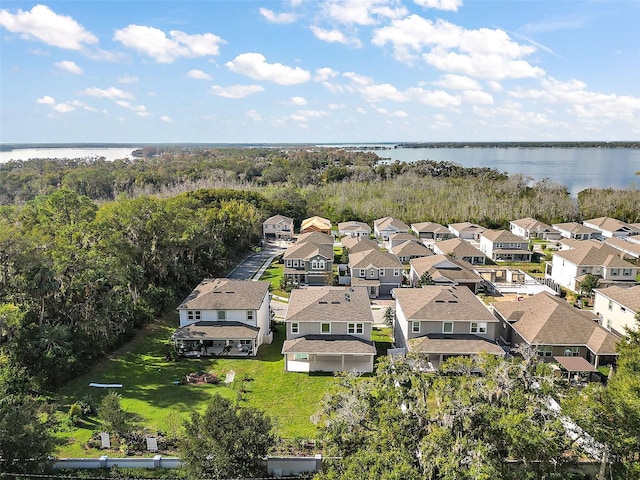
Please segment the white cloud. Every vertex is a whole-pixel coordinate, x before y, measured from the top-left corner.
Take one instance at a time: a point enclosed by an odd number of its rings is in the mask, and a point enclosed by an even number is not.
[[[125,76],[118,77],[117,82],[123,84],[131,84],[136,83],[140,80],[137,76],[123,75]]]
[[[480,28],[475,30],[467,29],[442,20],[433,21],[416,15],[412,15],[401,20],[395,21],[390,25],[379,29],[374,32],[372,43],[381,47],[391,43],[395,59],[410,63],[420,58],[437,69],[490,80],[501,80],[507,78],[541,77],[545,74],[544,70],[528,63],[524,58],[535,52],[536,48],[530,45],[519,44],[511,39],[507,33],[499,29]]]
[[[213,94],[226,98],[237,99],[244,98],[251,95],[264,91],[263,87],[259,85],[236,85],[225,87],[215,85],[210,88]]]
[[[293,68],[279,63],[270,64],[266,62],[266,58],[262,54],[256,53],[246,53],[238,55],[234,60],[225,63],[226,67],[233,72],[245,75],[255,80],[267,80],[282,85],[291,85],[304,83],[310,80],[311,76],[309,72],[298,67]]]
[[[299,106],[303,106],[307,104],[307,100],[304,98],[299,96],[295,96],[290,99],[293,104]]]
[[[55,105],[55,99],[49,96],[44,96],[42,97],[37,99],[36,102],[39,104],[51,105]]]
[[[411,88],[407,90],[406,96],[425,105],[441,108],[456,107],[460,105],[461,101],[459,97],[452,95],[447,92],[440,90],[427,90],[420,88]]]
[[[253,120],[257,122],[259,122],[263,120],[261,115],[260,114],[260,113],[255,110],[250,110],[246,112],[246,116]]]
[[[351,25],[372,25],[389,18],[401,18],[407,14],[407,10],[402,6],[391,6],[395,3],[388,0],[328,0],[324,6],[325,14],[332,20],[339,23]]]
[[[81,92],[83,94],[87,96],[95,97],[100,98],[105,98],[113,100],[118,99],[132,99],[135,97],[129,92],[124,91],[115,87],[110,87],[107,89],[103,89],[95,87],[90,87]]]
[[[68,104],[64,103],[60,103],[52,106],[53,110],[54,110],[59,113],[68,113],[76,109],[72,106]]]
[[[83,69],[76,64],[72,61],[59,61],[61,62],[56,62],[55,65],[62,70],[66,71],[73,74],[80,75],[83,73]]]
[[[343,104],[337,104],[333,103],[328,106],[330,110],[340,110],[345,108],[346,106]]]
[[[261,15],[268,21],[272,23],[281,24],[287,24],[292,23],[296,21],[297,17],[294,13],[283,12],[281,13],[276,13],[271,10],[261,7],[259,10]]]
[[[432,118],[433,118],[434,122],[429,127],[438,129],[439,128],[448,128],[453,126],[447,119],[444,115],[440,114],[434,114]]]
[[[57,14],[45,5],[36,5],[29,11],[23,11],[19,9],[15,15],[10,13],[6,10],[0,10],[0,24],[13,33],[19,33],[24,39],[37,39],[48,45],[71,50],[81,50],[85,45],[98,43],[97,37],[89,32],[71,17]]]
[[[451,11],[457,11],[459,7],[461,7],[463,3],[462,0],[414,0],[415,3],[423,7],[442,10]]]
[[[167,123],[171,123],[174,121],[168,116],[162,116],[161,115],[160,120]]]
[[[338,43],[347,45],[351,44],[360,47],[362,42],[356,38],[348,38],[345,34],[340,31],[336,29],[327,30],[316,26],[311,26],[310,28],[314,36],[320,40],[330,43]]]
[[[118,100],[114,102],[120,106],[124,108],[128,109],[134,112],[139,116],[144,117],[149,116],[149,113],[144,105],[135,105],[127,101],[123,100]]]
[[[376,112],[381,114],[383,115],[387,115],[389,113],[387,109],[381,107],[377,107],[379,108],[376,108]]]
[[[440,80],[434,82],[434,85],[449,89],[462,90],[477,90],[481,89],[480,84],[475,80],[470,77],[452,74],[447,74],[442,76]]]
[[[188,72],[187,76],[190,78],[204,80],[210,80],[212,79],[211,75],[207,74],[207,73],[197,69],[193,69]]]
[[[405,111],[399,110],[397,110],[392,113],[392,116],[400,118],[404,118],[408,117],[408,115]]]
[[[321,82],[329,80],[335,78],[340,74],[338,72],[328,67],[323,67],[316,69],[316,75],[314,78],[315,81],[319,81]]]
[[[483,91],[479,90],[466,90],[462,92],[462,98],[465,103],[476,104],[485,104],[483,105],[493,104],[494,100],[492,95]]]
[[[225,43],[223,39],[211,33],[190,35],[178,30],[169,31],[169,37],[161,30],[151,27],[131,24],[123,29],[116,30],[113,39],[122,43],[122,44],[154,59],[159,63],[171,63],[181,57],[192,58],[218,55],[220,44]]]

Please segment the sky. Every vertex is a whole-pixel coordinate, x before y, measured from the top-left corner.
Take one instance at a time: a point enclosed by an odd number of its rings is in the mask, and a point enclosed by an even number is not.
[[[639,140],[640,136],[640,1],[592,0],[499,0],[376,0],[92,1],[72,0],[41,2],[3,0],[0,4],[0,143],[126,142],[131,143],[375,143],[379,142]]]

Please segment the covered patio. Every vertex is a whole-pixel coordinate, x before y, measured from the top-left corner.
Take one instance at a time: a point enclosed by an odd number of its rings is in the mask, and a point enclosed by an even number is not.
[[[505,353],[504,349],[495,343],[484,338],[471,334],[428,334],[423,336],[411,339],[408,344],[409,350],[418,353],[427,355],[428,360],[436,369],[446,360],[451,357],[458,356],[468,356],[477,355],[481,353],[487,353],[503,357]]]
[[[178,328],[171,337],[177,350],[182,355],[189,357],[214,356],[255,356],[257,352],[256,344],[259,328],[247,325],[240,322],[229,321],[225,322],[212,322],[202,321]]]
[[[554,359],[559,365],[562,370],[567,372],[567,380],[571,381],[572,379],[577,382],[581,382],[584,380],[591,381],[591,374],[599,371],[594,366],[583,357],[565,356],[555,356]]]
[[[282,352],[285,357],[285,370],[296,372],[332,372],[339,371],[362,372],[372,372],[376,349],[373,342],[349,335],[308,335],[283,342]]]

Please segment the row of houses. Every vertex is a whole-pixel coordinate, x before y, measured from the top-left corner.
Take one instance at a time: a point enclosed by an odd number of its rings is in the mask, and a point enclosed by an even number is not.
[[[545,292],[511,301],[496,302],[487,306],[468,288],[461,286],[429,285],[421,288],[403,288],[395,290],[394,347],[405,352],[415,352],[425,357],[433,369],[452,356],[486,353],[503,356],[515,345],[528,345],[534,347],[543,362],[559,358],[573,357],[589,364],[586,370],[615,362],[617,343],[620,337],[600,324],[597,311],[578,310],[559,297]],[[369,372],[373,370],[376,348],[371,339],[374,321],[368,292],[365,287],[323,286],[292,290],[284,321],[286,336],[282,349],[286,371],[303,372],[321,371],[325,372],[342,371]],[[204,280],[179,307],[180,326],[173,335],[174,343],[187,355],[255,355],[259,346],[272,341],[269,282],[222,279]],[[622,308],[640,310],[638,286],[624,291],[605,289],[601,294],[610,301],[601,306],[613,316]]]

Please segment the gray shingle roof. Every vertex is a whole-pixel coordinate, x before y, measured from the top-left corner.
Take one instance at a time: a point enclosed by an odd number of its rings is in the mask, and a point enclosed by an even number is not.
[[[282,350],[282,354],[296,353],[329,354],[350,354],[373,355],[377,354],[374,342],[347,335],[307,335],[294,339],[285,341]]]
[[[434,249],[436,248],[446,255],[452,253],[457,257],[485,257],[485,254],[465,240],[458,238],[454,238],[447,240],[439,241],[434,244]]]
[[[173,333],[172,338],[182,340],[204,340],[227,339],[231,340],[250,339],[254,339],[258,337],[259,328],[247,325],[240,322],[228,321],[211,322],[209,321],[202,321],[180,327]]]
[[[268,294],[270,283],[265,281],[236,280],[224,278],[216,279],[205,279],[188,295],[178,307],[178,309],[225,310],[240,309],[255,310],[259,309]]]
[[[422,353],[471,355],[483,353],[488,353],[502,356],[506,353],[500,346],[495,343],[481,337],[471,334],[427,334],[427,335],[415,338],[409,340],[409,346],[411,351]]]
[[[640,312],[640,284],[629,288],[625,288],[618,286],[612,286],[602,289],[595,289],[598,293],[635,312]]]
[[[362,287],[310,287],[302,289],[295,289],[291,292],[286,317],[286,322],[318,322],[322,321],[343,322],[373,322],[373,318],[367,289]]]
[[[356,268],[362,269],[372,266],[376,268],[402,268],[402,264],[395,255],[388,252],[382,251],[376,248],[377,249],[368,250],[349,254],[349,265],[351,269]]]
[[[421,288],[411,288],[395,289],[394,294],[407,320],[460,321],[471,321],[494,322],[498,321],[478,298],[467,287],[443,286],[432,285]]]

